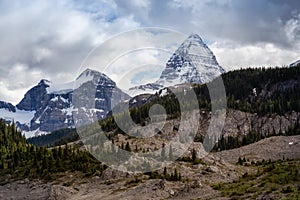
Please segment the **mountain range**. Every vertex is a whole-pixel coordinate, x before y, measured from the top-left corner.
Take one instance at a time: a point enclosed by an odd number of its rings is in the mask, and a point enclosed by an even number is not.
[[[78,76],[75,81],[62,84],[57,84],[47,80],[43,79],[35,86],[28,90],[21,101],[15,106],[7,102],[0,101],[0,117],[8,121],[14,121],[19,129],[21,129],[27,138],[42,134],[46,134],[59,129],[74,127],[74,123],[73,114],[79,109],[74,106],[73,99],[74,91],[86,91],[85,87],[91,87],[95,89],[94,93],[95,97],[89,106],[85,106],[86,111],[84,113],[88,117],[100,119],[106,118],[114,106],[121,102],[129,101],[130,106],[139,106],[148,101],[152,94],[156,92],[162,96],[171,91],[164,88],[185,83],[196,83],[200,84],[209,82],[226,71],[218,64],[218,63],[213,53],[197,34],[193,34],[186,39],[173,54],[167,62],[159,78],[156,82],[129,88],[130,96],[117,87],[116,83],[106,75],[100,72],[91,69],[87,69]],[[290,66],[298,65],[297,61]]]
[[[215,57],[198,35],[190,35],[174,53],[168,61],[158,80],[153,83],[133,88],[131,92],[137,92],[138,96],[130,96],[117,87],[116,83],[105,74],[91,69],[86,69],[74,81],[62,84],[53,83],[44,79],[28,91],[17,105],[0,101],[0,119],[0,132],[0,199],[125,199],[200,199],[259,199],[300,199],[299,177],[300,159],[300,60],[284,67],[250,68],[225,72],[218,64]],[[227,97],[226,119],[220,132],[214,131],[212,135],[208,132],[213,121],[212,102],[221,103],[224,99],[211,99],[210,92],[205,83],[211,80],[212,85],[220,79],[213,79],[221,74]],[[182,123],[182,108],[176,94],[177,89],[187,96],[189,91],[195,92],[197,107],[190,107],[193,101],[189,97],[187,107],[201,112],[195,115],[200,127],[194,126],[192,118],[193,114],[187,116],[188,123]],[[78,129],[72,128],[79,120],[86,119],[90,123],[89,119],[97,119],[105,134],[99,134],[99,129],[94,126],[83,126],[86,139],[79,138]],[[155,119],[150,115],[154,105],[160,105],[165,108],[166,120],[154,122],[155,127],[149,126]],[[184,146],[184,153],[177,158],[178,153],[190,132],[191,128],[196,132],[190,147]],[[173,160],[175,155],[175,161],[152,172],[149,167],[161,166],[156,163],[151,166],[150,160],[164,161]],[[122,129],[119,123],[125,122],[125,128],[129,127],[126,113],[130,115],[132,121],[144,129]],[[97,160],[104,153],[109,161],[123,161],[116,170],[111,164]],[[111,116],[113,112],[122,110],[124,104],[129,104],[130,110],[115,117]],[[148,129],[152,137],[136,138],[136,134],[145,133]],[[139,165],[144,170],[150,171],[146,173],[127,173],[126,170],[137,172]],[[19,129],[23,131],[27,139],[15,127],[13,120]],[[132,154],[123,156],[120,149]],[[103,139],[104,135],[113,143]],[[142,156],[139,162],[136,155]],[[35,138],[31,136],[44,134]]]
[[[72,114],[74,110],[72,102],[72,97],[75,90],[82,88],[86,84],[93,84],[97,89],[95,96],[95,100],[94,107],[87,112],[92,116],[96,116],[100,119],[105,117],[107,113],[111,110],[111,97],[113,92],[118,93],[119,101],[127,100],[129,96],[120,90],[112,80],[105,75],[99,72],[89,69],[87,69],[80,74],[76,80],[77,88],[73,88],[74,82],[56,85],[49,81],[44,79],[26,93],[21,101],[15,106],[9,103],[4,102],[0,102],[0,111],[1,117],[6,119],[8,122],[14,120],[18,128],[22,130],[26,137],[30,137],[41,134],[46,134],[52,131],[57,130],[62,128],[73,127],[74,125]]]
[[[72,100],[74,90],[80,90],[87,86],[92,86],[96,88],[95,97],[91,105],[85,113],[89,117],[96,117],[102,120],[112,110],[113,106],[122,101],[130,99],[129,95],[125,93],[117,87],[115,82],[106,75],[100,72],[91,69],[87,69],[78,76],[76,80],[68,83],[60,84],[56,84],[44,79],[26,93],[21,101],[15,106],[10,103],[0,101],[0,117],[4,118],[8,121],[14,120],[18,128],[22,130],[26,137],[30,137],[42,134],[46,134],[52,131],[64,128],[74,127],[74,123],[72,113],[75,109]],[[131,95],[134,96],[145,93],[154,93],[163,88],[166,87],[184,83],[205,83],[212,80],[224,72],[224,68],[220,67],[213,53],[196,33],[188,37],[178,48],[167,62],[165,68],[162,72],[158,80],[154,83],[138,86],[129,90]],[[136,105],[136,100],[131,101],[131,103]],[[147,101],[144,97],[142,101]]]

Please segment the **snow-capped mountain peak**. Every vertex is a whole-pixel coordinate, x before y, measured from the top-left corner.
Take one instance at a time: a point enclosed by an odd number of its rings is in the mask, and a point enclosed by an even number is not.
[[[98,71],[90,69],[91,68],[88,68],[84,70],[76,79],[76,81],[84,78],[89,77],[91,78],[103,75],[103,74]]]
[[[128,90],[134,91],[137,95],[146,92],[151,93],[150,88],[151,84],[156,87],[152,87],[152,93],[155,93],[160,85],[159,89],[184,83],[206,83],[211,81],[226,71],[218,64],[218,63],[213,53],[209,48],[203,41],[198,34],[192,34],[185,40],[173,54],[166,64],[165,68],[161,74],[160,78],[154,83],[150,83],[145,85],[138,86]]]
[[[52,83],[52,82],[45,79],[42,79],[39,84],[40,85],[45,85],[46,87],[47,93],[52,94],[65,94],[73,91],[73,89],[77,89],[78,88],[83,84],[87,82],[92,81],[96,84],[97,84],[101,77],[105,79],[111,80],[110,79],[110,78],[104,74],[95,70],[93,70],[88,68],[82,72],[74,81],[63,83]]]
[[[73,81],[65,83],[54,83],[45,79],[43,79],[35,86],[30,89],[24,96],[20,103],[15,106],[5,102],[0,102],[0,117],[4,118],[10,121],[14,120],[19,128],[22,130],[26,137],[31,137],[35,135],[44,134],[63,128],[72,127],[74,126],[73,116],[76,109],[77,108],[73,101],[74,98],[82,97],[84,99],[88,99],[92,102],[91,107],[86,107],[86,113],[79,113],[84,114],[89,118],[93,118],[97,117],[99,119],[106,117],[107,113],[119,102],[128,99],[129,97],[126,93],[122,92],[110,78],[103,73],[90,69],[86,69]],[[89,94],[91,98],[87,98],[85,91],[91,87],[95,89],[93,94]],[[82,92],[82,96],[77,96]]]
[[[202,41],[201,37],[197,34],[192,34],[185,40],[175,52],[175,54],[184,54],[193,53],[190,51],[197,50],[198,48],[198,46],[205,46],[206,48],[206,44]],[[196,55],[200,52],[194,52]]]
[[[46,79],[44,79],[40,80],[41,81],[37,84],[40,85],[44,85],[49,86],[53,83],[52,82]]]
[[[109,83],[114,85],[115,87],[115,83],[105,74],[98,71],[88,68],[82,72],[76,79],[74,85],[74,89],[76,89],[86,82],[91,81],[93,81],[94,84],[104,84],[104,81],[107,85],[109,81]]]
[[[179,47],[168,61],[165,68],[157,82],[165,86],[170,86],[183,83],[206,83],[212,80],[218,76],[225,72],[225,71],[218,63],[213,53],[207,46],[203,41],[199,35],[193,34],[188,37]]]

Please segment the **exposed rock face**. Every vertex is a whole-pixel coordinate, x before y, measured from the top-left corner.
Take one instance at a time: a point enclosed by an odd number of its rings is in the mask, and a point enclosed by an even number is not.
[[[172,56],[167,63],[165,68],[157,82],[165,86],[170,86],[175,84],[188,83],[206,83],[212,80],[218,76],[225,72],[225,71],[218,63],[213,53],[196,33],[188,37],[175,52]]]
[[[86,106],[87,112],[84,113],[90,117],[97,117],[97,119],[104,118],[112,108],[114,106],[121,101],[129,98],[129,96],[120,90],[112,80],[104,74],[93,70],[87,69],[76,79],[75,84],[73,82],[63,85],[56,85],[46,80],[42,80],[35,86],[29,90],[21,101],[17,106],[17,111],[25,113],[34,113],[28,123],[16,122],[19,128],[30,133],[25,136],[30,137],[40,133],[46,132],[45,133],[60,129],[74,126],[73,116],[72,118],[74,108],[73,101],[74,92],[80,90],[82,97],[87,98],[90,102],[89,106]],[[12,112],[16,112],[16,108],[12,105],[8,103],[0,102],[0,108],[6,109]],[[84,93],[90,88],[94,88],[94,93]],[[12,113],[11,118],[15,118],[18,120]],[[73,89],[73,85],[74,85],[75,91]]]
[[[288,113],[284,115],[280,115],[274,114],[267,116],[259,116],[255,114],[244,112],[237,110],[228,109],[222,135],[226,136],[230,135],[232,136],[243,135],[247,135],[250,131],[254,131],[261,134],[266,136],[270,134],[274,134],[285,133],[289,128],[293,128],[296,125],[297,119],[299,123],[300,117],[300,113],[294,112]],[[211,116],[211,113],[206,111],[202,111],[200,118],[200,125],[201,129],[199,129],[199,133],[202,135],[206,134],[209,124]]]
[[[213,53],[197,34],[193,34],[188,37],[180,46],[174,53],[168,61],[165,68],[161,74],[160,78],[154,83],[151,83],[131,88],[129,90],[136,94],[147,93],[154,93],[160,89],[171,86],[184,83],[206,83],[212,80],[220,75],[226,71],[218,64],[218,63]]]
[[[41,131],[48,132],[59,129],[69,127],[73,125],[73,122],[71,114],[71,93],[67,94],[59,95],[50,94],[47,94],[46,97],[48,101],[44,102],[44,105],[37,110],[31,123],[30,130],[34,130],[38,129]]]
[[[26,93],[24,97],[21,101],[16,107],[21,110],[31,111],[36,110],[37,110],[44,105],[43,104],[49,100],[48,96],[46,95],[47,93],[46,88],[49,87],[48,82],[47,80],[41,80],[37,86],[35,86]]]
[[[86,120],[90,121],[90,119],[100,119],[105,118],[110,111],[119,103],[130,98],[130,96],[120,90],[116,85],[117,84],[104,74],[99,72],[88,69],[81,74],[76,81],[75,85],[76,89],[73,93],[73,100],[72,102],[74,107],[77,111],[73,113],[76,119],[83,120],[84,125]],[[87,77],[91,77],[89,81],[82,83],[81,79],[87,79]]]
[[[128,173],[112,169],[113,168],[107,168],[101,175],[101,180],[109,180],[118,179],[126,177],[130,176],[129,175]]]
[[[48,90],[52,82],[45,80],[41,80],[38,85],[29,90],[21,101],[17,106],[18,109],[28,111],[34,111],[35,113],[30,123],[26,125],[22,124],[18,124],[20,128],[25,131],[33,131],[35,135],[39,132],[49,132],[55,130],[72,126],[72,117],[68,112],[71,106],[71,102],[72,92],[63,93],[61,94],[49,93]],[[33,136],[32,134],[28,136]]]
[[[262,193],[264,194],[259,195],[256,199],[257,200],[273,200],[273,199],[270,194],[269,194],[266,192]]]
[[[0,101],[0,109],[5,109],[11,112],[16,112],[16,110],[15,105],[14,107],[11,103],[3,102],[5,101]]]
[[[26,125],[20,123],[19,126],[22,130],[29,131],[33,131],[38,130],[42,132],[49,132],[55,130],[72,126],[72,117],[68,112],[71,106],[71,102],[72,92],[63,93],[61,94],[49,93],[47,90],[52,83],[46,80],[41,80],[37,86],[35,86],[26,93],[24,97],[21,101],[16,107],[20,110],[31,111],[35,111],[34,117],[31,120],[30,124]]]

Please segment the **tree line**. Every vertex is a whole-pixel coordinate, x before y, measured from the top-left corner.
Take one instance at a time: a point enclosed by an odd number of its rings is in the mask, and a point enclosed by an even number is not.
[[[286,67],[280,68],[254,68],[242,69],[229,72],[222,75],[227,97],[227,107],[230,108],[252,113],[256,113],[261,116],[275,113],[280,115],[292,111],[300,112],[300,67]],[[139,107],[134,107],[125,113],[120,113],[100,121],[101,128],[106,132],[114,130],[118,133],[123,133],[123,130],[119,129],[113,117],[119,118],[118,122],[125,123],[121,126],[126,128],[127,118],[124,116],[129,114],[134,122],[145,126],[149,120],[149,110],[153,104],[161,104],[165,109],[169,119],[177,118],[181,116],[181,108],[175,94],[172,93],[161,97],[157,93],[152,101]],[[183,91],[186,92],[195,92],[200,110],[201,109],[211,110],[211,101],[207,85],[194,84],[191,91]],[[185,107],[184,110],[193,109],[194,102],[189,99],[184,103]],[[219,101],[218,99],[214,101]]]
[[[40,178],[49,180],[55,178],[55,175],[60,172],[73,171],[79,171],[87,175],[91,175],[97,172],[101,173],[106,167],[94,158],[93,158],[89,152],[81,150],[78,148],[65,145],[50,149],[44,147],[40,147],[27,143],[26,139],[17,129],[14,123],[7,125],[4,120],[0,120],[0,176],[5,179],[9,176],[13,179],[24,178]],[[0,180],[0,182],[4,180]]]

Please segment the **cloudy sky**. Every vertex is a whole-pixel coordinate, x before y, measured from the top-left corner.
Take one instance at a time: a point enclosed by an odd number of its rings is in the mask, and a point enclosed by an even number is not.
[[[191,0],[187,1],[175,0],[170,1],[152,0],[133,0],[129,1],[115,0],[18,0],[10,1],[0,0],[0,43],[0,100],[17,103],[28,89],[37,83],[43,78],[49,79],[53,82],[65,82],[73,80],[78,74],[78,70],[91,50],[113,36],[123,32],[145,27],[160,27],[175,30],[186,34],[197,33],[206,41],[215,54],[220,64],[227,70],[251,66],[280,66],[288,64],[300,58],[300,1],[296,0],[200,0]]]

